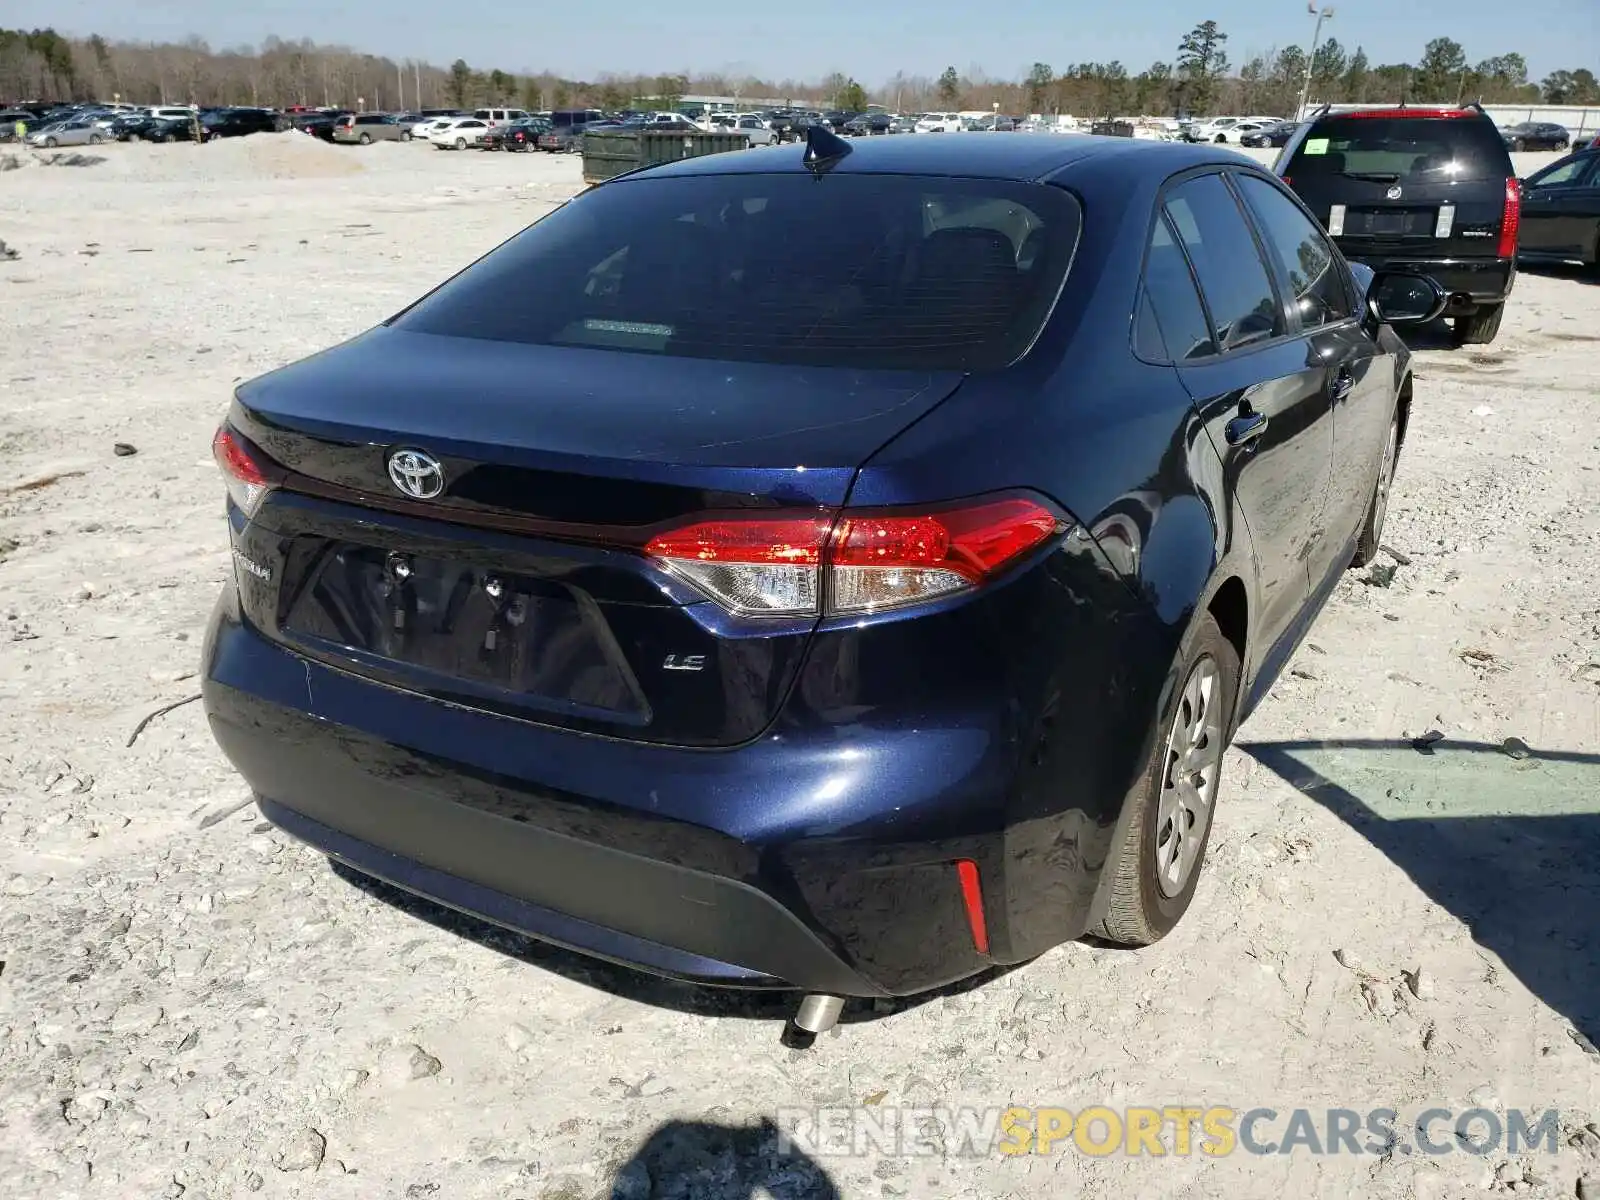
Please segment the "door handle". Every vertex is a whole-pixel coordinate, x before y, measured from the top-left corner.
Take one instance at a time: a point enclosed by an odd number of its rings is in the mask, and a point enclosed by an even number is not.
[[[1268,419],[1266,415],[1253,410],[1249,404],[1241,404],[1239,415],[1228,422],[1225,428],[1225,436],[1229,445],[1237,447],[1251,443],[1266,431],[1268,424]]]
[[[1352,374],[1348,367],[1340,367],[1331,385],[1331,399],[1336,403],[1347,399],[1353,389],[1354,382]]]

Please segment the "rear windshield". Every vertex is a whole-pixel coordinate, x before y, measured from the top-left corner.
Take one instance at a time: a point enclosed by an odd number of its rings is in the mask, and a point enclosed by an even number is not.
[[[1004,367],[1024,353],[1043,326],[1067,272],[1081,225],[1077,202],[1060,188],[1000,181],[865,175],[731,174],[622,181],[579,196],[475,264],[395,319],[398,328],[450,336],[734,361],[889,369],[980,370]]]
[[[1422,181],[1503,180],[1513,173],[1499,131],[1485,118],[1346,118],[1332,117],[1317,121],[1283,172],[1299,184],[1302,178],[1374,175]]]

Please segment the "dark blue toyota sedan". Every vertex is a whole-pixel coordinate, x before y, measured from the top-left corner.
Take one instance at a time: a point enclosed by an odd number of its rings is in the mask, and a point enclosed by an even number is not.
[[[798,990],[801,1030],[825,1028],[846,996],[910,995],[1085,935],[1144,945],[1169,932],[1192,901],[1216,804],[1224,749],[1304,636],[1344,569],[1374,557],[1413,399],[1409,355],[1390,325],[1433,319],[1444,300],[1427,279],[1350,268],[1295,196],[1268,172],[1227,150],[1094,137],[841,139],[820,127],[794,149],[721,154],[639,171],[581,194],[368,334],[242,385],[213,445],[226,481],[234,573],[208,630],[203,688],[212,731],[276,825],[357,870],[549,942],[700,984]]]

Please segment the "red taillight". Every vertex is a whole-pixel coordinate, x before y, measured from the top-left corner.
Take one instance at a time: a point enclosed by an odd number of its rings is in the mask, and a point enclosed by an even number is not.
[[[989,943],[977,864],[970,860],[958,860],[956,864],[960,888],[974,946],[980,954],[988,954]]]
[[[1350,119],[1406,118],[1443,119],[1459,119],[1479,116],[1478,110],[1471,109],[1413,108],[1398,107],[1328,113],[1329,118]]]
[[[269,473],[265,457],[245,440],[225,424],[217,430],[213,440],[213,455],[222,471],[229,496],[237,507],[247,516],[252,516],[265,495],[276,483]]]
[[[1064,528],[1054,513],[1028,498],[1010,497],[918,511],[842,512],[835,524],[832,514],[820,513],[780,517],[734,515],[700,522],[655,536],[645,547],[645,553],[663,561],[725,607],[740,614],[781,616],[872,613],[914,604],[975,587]]]
[[[1497,252],[1499,257],[1508,258],[1515,256],[1520,222],[1521,194],[1519,180],[1514,177],[1508,177],[1506,181],[1502,220]]]

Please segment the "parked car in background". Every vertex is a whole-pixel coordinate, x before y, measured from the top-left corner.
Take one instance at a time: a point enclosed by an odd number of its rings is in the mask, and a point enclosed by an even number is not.
[[[1274,168],[1322,222],[1348,259],[1379,269],[1399,268],[1426,272],[1445,289],[1456,345],[1487,344],[1494,340],[1515,281],[1521,190],[1500,132],[1479,106],[1459,108],[1387,108],[1339,112],[1321,111],[1294,133]]]
[[[428,141],[432,141],[435,136],[446,130],[457,120],[470,119],[461,114],[447,116],[439,117],[412,126],[412,134],[414,139]]]
[[[338,143],[367,145],[377,141],[410,141],[412,136],[411,126],[400,122],[394,115],[382,113],[346,114],[337,120],[333,125],[332,140]]]
[[[525,111],[519,108],[487,107],[475,110],[471,115],[474,119],[483,121],[490,128],[526,118],[529,114]]]
[[[1529,176],[1522,184],[1522,210],[1517,245],[1518,260],[1534,262],[1577,262],[1593,267],[1600,265],[1600,148],[1590,148],[1571,155]]]
[[[1261,167],[1230,152],[1120,139],[832,139],[823,186],[797,155],[709,155],[631,173],[557,209],[374,330],[239,387],[215,439],[233,564],[205,634],[201,685],[210,731],[249,786],[262,817],[352,869],[582,952],[706,984],[797,989],[834,1014],[841,996],[910,995],[1037,956],[1085,933],[1131,946],[1160,940],[1184,917],[1200,880],[1228,744],[1283,670],[1345,570],[1375,558],[1412,406],[1411,354],[1390,326],[1436,314],[1440,290],[1424,277],[1352,271],[1291,193]]]
[[[199,129],[197,115],[192,115],[186,118],[168,117],[151,119],[148,125],[142,127],[138,135],[139,140],[166,143],[181,141],[196,141],[197,133],[204,134]]]
[[[98,145],[112,137],[109,131],[101,128],[91,117],[78,117],[70,120],[47,125],[26,137],[27,144],[37,147],[52,148],[67,146]]]
[[[290,119],[292,128],[330,142],[333,140],[333,131],[338,121],[347,114],[328,112],[310,111],[293,115]]]
[[[1287,121],[1279,121],[1274,124],[1241,133],[1239,139],[1241,146],[1253,148],[1280,148],[1286,145],[1288,141],[1299,126],[1299,122]]]
[[[764,146],[773,144],[777,137],[760,117],[750,114],[742,114],[736,117],[731,127],[733,131],[743,135],[751,146]]]
[[[962,132],[964,122],[958,113],[928,113],[915,122],[915,132],[924,133]]]
[[[1572,143],[1571,133],[1561,124],[1546,122],[1524,122],[1501,129],[1501,133],[1507,148],[1515,152],[1535,150],[1549,150],[1566,151]]]
[[[140,110],[143,114],[154,118],[170,120],[185,120],[192,119],[196,114],[198,110],[187,106],[169,105],[150,106]]]
[[[548,119],[541,117],[529,117],[488,130],[480,140],[479,147],[485,150],[504,150],[514,152],[527,152],[536,149],[538,137],[554,128]]]
[[[846,122],[841,132],[851,136],[885,135],[889,133],[893,122],[892,115],[883,112],[871,111],[859,115]]]
[[[451,118],[443,127],[430,131],[426,139],[437,149],[450,150],[462,150],[478,144],[491,127],[481,117]]]
[[[204,141],[262,133],[281,131],[292,127],[288,116],[269,110],[245,107],[233,107],[202,113],[200,119]]]

